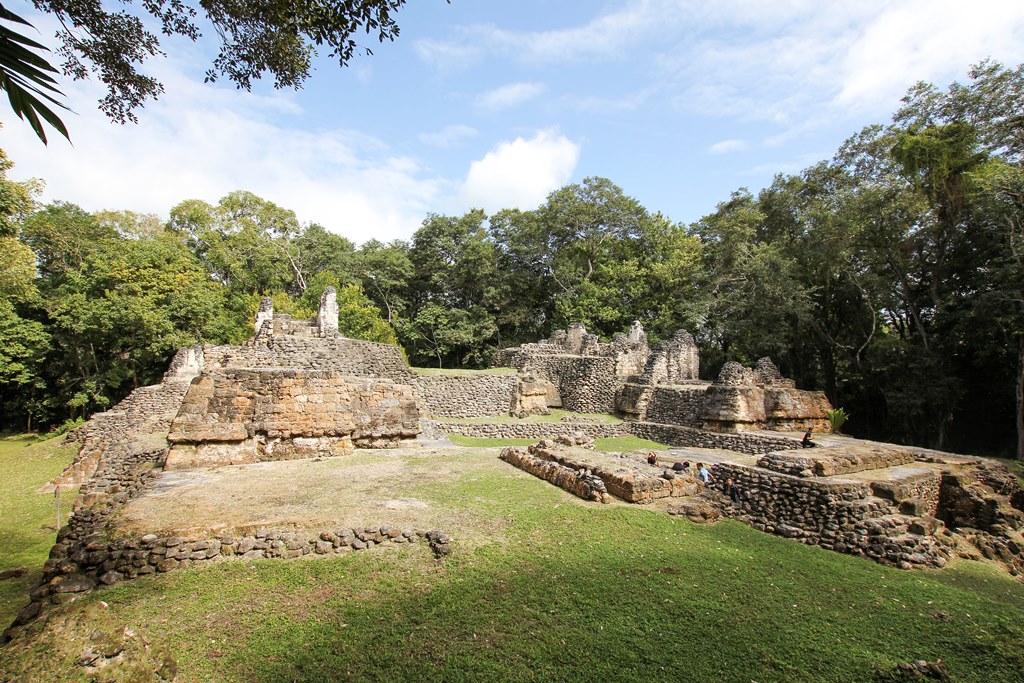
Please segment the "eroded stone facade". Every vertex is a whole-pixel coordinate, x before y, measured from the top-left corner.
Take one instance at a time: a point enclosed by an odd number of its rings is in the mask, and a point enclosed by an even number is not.
[[[182,469],[200,466],[225,465],[350,453],[356,447],[392,447],[419,434],[419,412],[413,387],[385,380],[350,377],[327,371],[266,369],[224,369],[204,373],[193,382],[172,425],[168,440],[172,446],[166,465],[167,469]]]
[[[762,429],[830,431],[831,427],[826,413],[832,406],[823,392],[797,390],[792,380],[784,379],[769,358],[762,358],[754,368],[746,368],[735,362],[726,362],[715,382],[706,389],[700,415],[704,429],[714,431],[738,431]]]
[[[338,334],[336,294],[331,287],[322,295],[319,313],[315,319],[297,321],[286,315],[274,315],[270,299],[264,299],[256,316],[254,337],[241,347],[209,345],[193,351],[186,365],[197,373],[183,398],[166,440],[172,445],[165,464],[168,469],[176,469],[347,454],[357,447],[392,447],[419,434],[420,411],[414,376],[397,347],[346,338]]]
[[[714,383],[699,380],[699,350],[692,336],[682,329],[650,349],[641,324],[636,321],[628,333],[619,335],[610,343],[604,344],[577,323],[541,342],[500,350],[493,363],[531,373],[549,385],[548,405],[580,412],[616,412],[631,420],[725,432],[765,429],[829,431],[830,427],[826,412],[831,406],[823,392],[797,390],[793,381],[782,377],[770,359],[762,358],[752,369],[733,362],[727,363]]]

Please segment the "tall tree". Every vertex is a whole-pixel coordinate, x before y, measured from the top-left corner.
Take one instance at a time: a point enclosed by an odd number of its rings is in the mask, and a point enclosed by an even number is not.
[[[415,310],[405,331],[414,356],[421,353],[436,357],[440,365],[446,358],[449,363],[479,365],[485,363],[497,332],[493,307],[497,269],[496,251],[483,224],[486,217],[482,210],[472,210],[459,218],[430,214],[413,236],[409,257],[414,269],[410,288]]]
[[[105,8],[102,0],[32,0],[37,10],[57,17],[61,27],[56,34],[63,73],[78,81],[95,74],[108,90],[98,107],[112,119],[122,123],[138,120],[134,111],[164,92],[163,84],[143,70],[148,60],[164,55],[158,36],[147,27],[147,21],[155,21],[164,36],[180,36],[196,42],[202,37],[202,26],[210,26],[220,41],[219,51],[205,77],[210,82],[226,77],[238,87],[249,90],[253,80],[270,75],[276,88],[299,88],[309,75],[313,57],[321,47],[344,68],[357,53],[373,54],[371,48],[357,42],[358,34],[375,35],[379,42],[392,41],[400,34],[394,16],[407,0],[356,0],[341,2],[319,0],[285,3],[243,3],[230,0],[203,0],[197,3],[178,0],[142,0],[140,9],[150,16],[147,20],[128,10],[113,11]],[[14,112],[27,119],[43,142],[47,141],[39,117],[68,138],[63,122],[42,99],[62,109],[55,70],[41,54],[46,48],[8,28],[0,26],[0,86],[8,92]],[[0,20],[22,24],[28,23],[0,5]]]

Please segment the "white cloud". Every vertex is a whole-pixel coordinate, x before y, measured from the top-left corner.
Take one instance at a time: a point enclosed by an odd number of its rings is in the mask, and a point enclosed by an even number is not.
[[[39,177],[48,183],[44,201],[59,199],[80,204],[85,210],[126,209],[166,216],[170,208],[182,200],[195,198],[214,203],[232,190],[245,189],[295,212],[302,222],[316,222],[353,240],[409,238],[435,203],[448,181],[426,175],[417,160],[395,152],[378,139],[342,128],[314,131],[302,130],[303,114],[293,94],[258,95],[200,83],[187,77],[166,61],[156,75],[166,85],[166,94],[140,112],[140,124],[121,126],[110,122],[95,108],[102,91],[95,83],[63,83],[71,108],[79,114],[64,116],[72,135],[73,147],[54,133],[45,148],[22,121],[9,119],[0,133],[0,143],[15,163],[12,178]]]
[[[505,208],[533,209],[542,203],[549,193],[565,184],[571,177],[579,158],[580,146],[553,130],[542,130],[529,140],[519,137],[510,142],[502,142],[481,159],[473,162],[461,190],[461,197],[466,207],[479,207],[490,213]]]
[[[461,42],[455,42],[425,39],[417,41],[413,44],[414,49],[421,59],[443,70],[465,68],[475,63],[484,55],[485,51],[482,47]]]
[[[1024,4],[999,0],[976,0],[968,4],[952,0],[916,0],[897,6],[886,7],[860,30],[838,62],[840,87],[833,103],[838,106],[863,108],[896,101],[917,80],[938,80],[941,88],[950,77],[963,78],[968,65],[990,55],[1016,55],[1016,59],[1024,58]]]
[[[716,155],[745,150],[749,146],[746,141],[737,139],[728,139],[713,144],[708,148],[708,152]]]
[[[439,131],[428,133],[423,133],[418,135],[418,139],[423,143],[430,146],[444,149],[453,147],[468,139],[475,137],[478,133],[477,129],[461,124],[452,124],[445,127]]]
[[[416,42],[414,46],[417,53],[422,59],[442,69],[465,68],[480,61],[486,54],[499,54],[522,62],[557,64],[574,61],[600,60],[625,55],[629,46],[643,40],[653,31],[664,30],[667,25],[676,23],[678,12],[671,11],[675,3],[670,0],[634,0],[621,9],[595,17],[581,25],[564,29],[541,31],[514,31],[500,28],[490,23],[456,27],[457,38],[453,40],[424,39]]]
[[[496,111],[513,107],[534,99],[544,92],[545,88],[543,84],[525,82],[505,85],[484,93],[476,98],[476,105],[487,110]]]
[[[840,115],[885,115],[892,111],[907,88],[919,80],[931,81],[943,88],[952,79],[963,78],[969,65],[994,54],[1013,63],[1024,60],[1024,4],[995,0],[978,0],[967,5],[958,0],[907,0],[899,4],[878,0],[853,3],[823,3],[798,0],[786,3],[764,3],[748,0],[716,3],[713,9],[701,16],[690,3],[676,3],[676,10],[690,13],[689,39],[679,38],[675,49],[654,57],[666,83],[676,83],[675,105],[679,108],[746,121],[760,120],[786,126],[798,126],[817,119],[820,123]],[[736,41],[737,32],[742,32],[744,40]]]

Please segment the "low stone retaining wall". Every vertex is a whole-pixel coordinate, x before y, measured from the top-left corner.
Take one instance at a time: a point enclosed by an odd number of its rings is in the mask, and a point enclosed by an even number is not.
[[[436,425],[446,433],[479,438],[530,438],[541,439],[573,434],[578,432],[592,438],[609,438],[633,435],[675,447],[716,448],[751,454],[761,454],[779,450],[787,450],[799,447],[800,441],[789,438],[747,433],[719,433],[675,425],[668,425],[644,422],[600,423],[589,423],[576,421],[552,423],[532,423],[522,422],[500,423],[461,423],[439,421]]]
[[[803,477],[818,476],[830,476],[904,465],[915,462],[915,455],[909,450],[894,446],[876,447],[859,445],[847,447],[815,448],[802,453],[775,453],[763,456],[758,462],[761,467],[779,472]]]
[[[792,438],[768,436],[763,434],[714,432],[676,425],[670,425],[645,422],[629,422],[629,429],[632,435],[666,444],[670,446],[718,449],[725,449],[748,454],[762,454],[780,450],[788,450],[800,447],[800,442]]]
[[[735,464],[716,464],[711,469],[719,487],[730,476],[739,492],[739,502],[724,510],[760,530],[839,552],[862,555],[881,563],[906,569],[918,567],[943,567],[951,554],[934,536],[942,524],[932,518],[917,518],[899,514],[894,503],[874,496],[868,483],[836,483],[793,476]]]
[[[404,530],[384,525],[379,527],[306,532],[302,534],[263,529],[250,536],[237,537],[224,535],[209,539],[188,541],[175,537],[162,538],[150,533],[137,539],[117,540],[108,543],[95,539],[86,543],[74,580],[60,575],[50,583],[51,593],[76,592],[67,590],[72,586],[86,590],[99,584],[107,585],[141,576],[182,568],[218,558],[267,559],[281,558],[290,559],[312,554],[318,555],[363,550],[385,543],[413,543],[425,538],[438,556],[448,555],[452,538],[439,531]]]
[[[517,375],[465,375],[453,374],[418,376],[416,380],[416,387],[422,405],[432,418],[466,418],[508,414],[515,396]]]
[[[629,423],[584,423],[580,422],[534,423],[521,422],[517,423],[474,423],[436,422],[437,426],[446,433],[470,437],[503,439],[514,438],[542,439],[581,433],[591,438],[607,438],[629,436]]]

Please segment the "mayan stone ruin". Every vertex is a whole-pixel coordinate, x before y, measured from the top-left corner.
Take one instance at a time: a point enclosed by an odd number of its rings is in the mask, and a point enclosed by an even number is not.
[[[984,459],[828,435],[827,400],[822,392],[797,389],[766,357],[751,368],[727,362],[713,382],[699,378],[699,352],[693,336],[682,330],[652,347],[640,322],[606,344],[577,324],[542,341],[497,352],[494,372],[414,372],[397,347],[345,338],[339,334],[335,293],[328,287],[315,318],[303,321],[275,313],[268,298],[255,315],[253,335],[243,346],[196,346],[179,350],[159,384],[137,389],[111,410],[97,415],[67,437],[80,447],[72,465],[51,483],[57,493],[77,491],[72,515],[59,532],[39,586],[11,629],[17,629],[47,608],[104,585],[227,558],[289,558],[369,549],[380,544],[427,543],[438,558],[453,552],[453,538],[443,531],[389,522],[345,527],[319,518],[302,529],[246,525],[236,528],[120,529],[126,509],[191,474],[247,467],[348,456],[358,449],[423,448],[425,443],[447,444],[447,434],[535,440],[529,448],[504,448],[499,459],[594,504],[640,504],[702,522],[730,516],[765,532],[906,569],[942,567],[952,556],[985,559],[1016,575],[1024,574],[1024,492],[1003,465]],[[606,453],[593,450],[593,439],[633,435],[670,446],[654,465],[640,452]],[[569,412],[555,422],[521,419],[558,408]],[[697,479],[697,463],[706,463],[715,480],[707,487]],[[801,448],[800,435],[806,428],[815,431],[816,448]],[[270,468],[252,476],[274,477]]]

